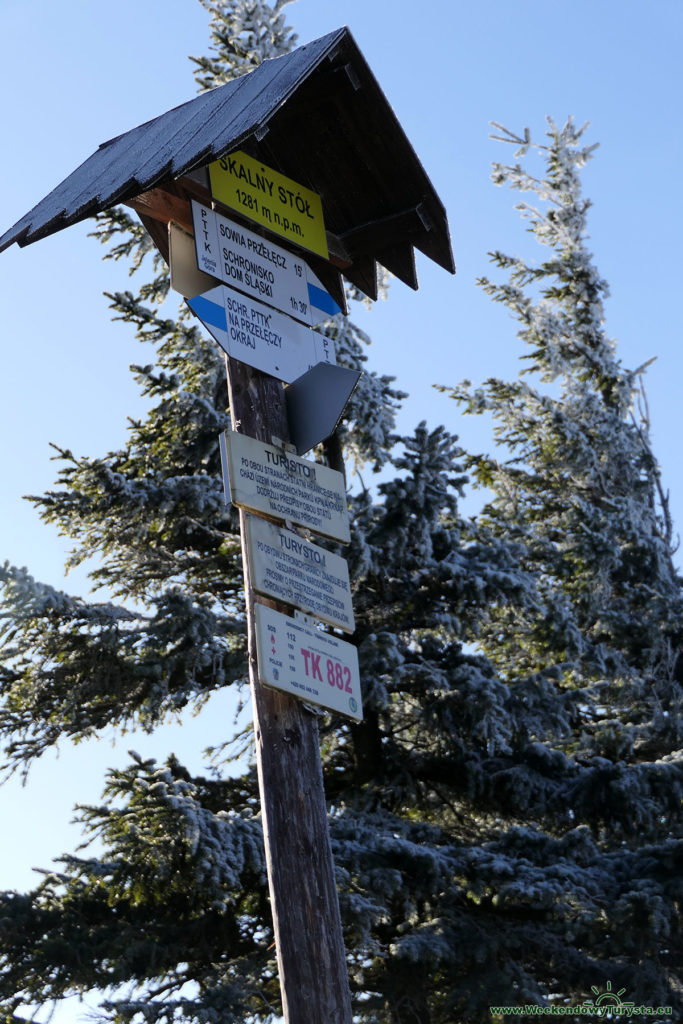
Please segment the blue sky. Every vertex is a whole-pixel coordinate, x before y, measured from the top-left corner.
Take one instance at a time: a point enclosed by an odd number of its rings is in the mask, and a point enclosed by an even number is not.
[[[454,278],[418,254],[419,293],[395,282],[386,301],[356,318],[373,337],[369,367],[394,376],[410,395],[399,425],[406,431],[424,417],[432,427],[443,421],[472,450],[488,444],[488,433],[479,421],[461,418],[454,403],[434,393],[431,384],[517,376],[519,350],[514,323],[475,286],[476,278],[488,272],[487,250],[526,251],[527,239],[511,194],[490,184],[490,162],[511,159],[512,151],[488,138],[490,120],[542,136],[546,115],[591,122],[587,139],[601,144],[584,175],[585,191],[595,204],[589,216],[590,246],[612,293],[606,305],[607,327],[625,364],[634,367],[657,356],[646,377],[655,445],[678,526],[683,522],[679,411],[683,358],[679,299],[682,141],[679,117],[683,12],[680,0],[655,0],[646,6],[633,0],[579,0],[563,5],[539,2],[425,0],[419,5],[396,0],[299,0],[286,9],[301,43],[348,24],[447,209],[458,273]],[[64,579],[62,567],[68,544],[40,521],[21,496],[50,488],[55,472],[49,441],[95,456],[117,447],[125,438],[126,418],[143,410],[127,366],[147,359],[125,325],[111,323],[103,291],[127,287],[126,269],[101,260],[101,248],[82,224],[20,251],[16,246],[0,256],[3,338],[0,558],[28,566],[37,578],[82,593],[87,584],[81,572]],[[3,56],[0,72],[4,157],[0,174],[0,228],[3,232],[104,141],[190,98],[196,91],[188,55],[206,53],[208,16],[197,0],[119,0],[115,6],[85,0],[2,0]],[[0,792],[4,821],[11,821],[12,845],[0,851],[0,886],[21,888],[32,884],[30,868],[74,848],[79,832],[68,824],[75,801],[97,801],[106,765],[124,762],[128,746],[155,757],[175,748],[194,767],[200,767],[202,747],[219,741],[231,726],[231,701],[219,699],[207,714],[155,737],[110,737],[44,758],[23,789],[13,783]],[[72,1008],[63,1021],[80,1019]]]

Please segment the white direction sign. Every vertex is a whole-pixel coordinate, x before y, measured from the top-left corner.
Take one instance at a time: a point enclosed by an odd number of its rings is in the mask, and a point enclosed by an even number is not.
[[[192,209],[198,266],[200,270],[238,289],[251,297],[262,301],[309,325],[313,326],[340,312],[339,306],[304,260],[290,252],[218,214],[209,207],[192,200]]]
[[[302,699],[348,716],[356,721],[362,721],[362,705],[357,650],[353,645],[301,622],[298,618],[288,616],[257,603],[255,614],[259,677],[262,683]]]
[[[252,587],[258,592],[294,606],[350,633],[355,629],[347,562],[344,558],[306,540],[295,533],[259,518],[248,515],[246,533],[247,553]]]
[[[230,430],[226,435],[227,439],[228,467],[231,497],[234,504],[282,522],[289,521],[327,537],[347,543],[351,540],[344,478],[342,473],[317,463],[305,460],[274,445],[270,445]]]
[[[283,314],[223,285],[219,286],[187,300],[189,306],[228,355],[288,383],[295,381],[309,369],[321,362],[336,364],[333,341]]]

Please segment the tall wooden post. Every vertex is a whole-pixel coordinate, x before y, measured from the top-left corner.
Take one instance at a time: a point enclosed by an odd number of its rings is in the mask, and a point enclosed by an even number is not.
[[[282,1000],[286,1024],[352,1024],[350,991],[329,833],[316,717],[297,699],[264,687],[259,683],[254,615],[254,597],[243,540],[243,556],[248,634],[248,655],[265,848]],[[270,444],[274,436],[288,442],[289,434],[283,387],[279,381],[226,356],[229,400],[233,429]],[[240,511],[241,537],[245,538],[245,513]]]

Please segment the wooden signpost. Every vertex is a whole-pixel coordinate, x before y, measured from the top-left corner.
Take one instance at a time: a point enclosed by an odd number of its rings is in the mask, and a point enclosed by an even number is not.
[[[320,705],[360,722],[363,714],[356,647],[315,627],[297,608],[314,614],[347,630],[354,629],[346,561],[294,532],[296,525],[345,544],[350,540],[344,473],[298,456],[292,449],[290,419],[282,382],[293,372],[279,370],[301,360],[296,338],[338,308],[302,259],[267,240],[231,223],[206,206],[192,202],[198,268],[240,290],[223,286],[188,303],[201,319],[214,317],[212,333],[226,351],[229,405],[234,430],[227,434],[225,448],[231,500],[240,510],[250,677],[266,858],[284,1017],[287,1024],[352,1024],[351,998],[327,818],[316,715],[311,706]],[[256,343],[244,345],[246,362],[238,358],[240,339],[230,337],[230,312],[237,318],[232,326]],[[269,346],[265,331],[277,333],[280,344]],[[304,335],[305,360],[309,360],[311,341]],[[254,357],[258,331],[262,356]],[[334,352],[327,352],[323,362],[334,362]],[[276,600],[264,606],[264,593]],[[212,184],[224,178],[212,172]],[[266,349],[277,349],[276,360]]]
[[[334,437],[326,442],[330,466],[302,457],[333,431],[357,379],[355,372],[336,366],[331,340],[311,329],[339,311],[345,300],[340,274],[370,297],[377,298],[377,262],[417,289],[414,246],[454,273],[445,210],[347,28],[338,30],[210,91],[106,143],[0,237],[0,251],[15,242],[23,246],[123,201],[136,210],[156,248],[171,265],[171,281],[225,351],[233,435],[222,450],[229,467],[231,498],[240,509],[250,678],[267,869],[285,1024],[352,1024],[351,1000],[327,818],[315,703],[360,722],[363,708],[355,647],[328,630],[353,631],[350,585],[343,559],[317,543],[319,537],[347,544],[350,536],[340,449]],[[317,188],[325,198],[259,159],[266,156]],[[343,126],[363,124],[363,132],[333,131],[336,119]]]
[[[267,868],[284,1017],[287,1024],[352,1024],[352,1011],[345,952],[328,825],[316,716],[302,699],[261,684],[257,603],[247,551],[243,543],[249,669],[254,717],[254,728]],[[226,356],[230,408],[234,424],[248,436],[265,444],[275,435],[284,440],[289,436],[283,386],[278,380]],[[243,539],[247,534],[247,511],[240,509],[240,525]]]

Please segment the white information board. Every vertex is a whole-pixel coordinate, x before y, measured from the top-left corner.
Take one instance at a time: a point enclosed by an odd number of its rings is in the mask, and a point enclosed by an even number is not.
[[[231,498],[234,504],[282,522],[288,521],[330,538],[346,543],[350,541],[349,520],[343,474],[328,467],[303,459],[280,448],[232,431],[227,431],[228,468]]]
[[[198,268],[252,297],[268,304],[307,324],[313,326],[341,311],[338,305],[305,261],[287,250],[218,214],[209,207],[191,200]]]
[[[224,285],[220,285],[188,300],[188,304],[214,338],[228,355],[288,383],[294,382],[309,369],[321,362],[336,364],[333,341],[291,318]]]
[[[350,633],[355,629],[347,562],[344,558],[306,540],[295,533],[257,517],[248,516],[246,533],[247,553],[252,587],[258,592],[294,606]]]
[[[349,643],[263,605],[256,604],[255,614],[259,677],[263,684],[345,715],[357,721],[362,721],[362,706],[357,649]]]

